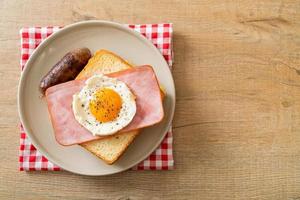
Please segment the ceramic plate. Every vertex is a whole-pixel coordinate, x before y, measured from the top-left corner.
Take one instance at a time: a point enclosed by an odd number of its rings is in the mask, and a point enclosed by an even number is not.
[[[67,171],[85,175],[104,175],[111,174],[127,170],[145,159],[158,147],[165,135],[171,123],[175,106],[175,92],[173,79],[167,63],[161,54],[154,45],[138,33],[122,25],[116,23],[104,21],[87,21],[70,25],[53,34],[38,46],[28,61],[22,74],[19,86],[18,99],[20,117],[26,132],[37,149],[51,161]],[[160,83],[166,90],[167,95],[164,104],[165,116],[163,121],[159,124],[149,128],[145,128],[142,132],[129,147],[123,156],[113,165],[108,165],[78,145],[67,147],[62,146],[57,143],[54,137],[53,129],[48,114],[47,105],[44,99],[40,98],[40,93],[38,89],[39,83],[42,78],[54,64],[64,56],[68,52],[79,47],[88,47],[93,53],[99,49],[107,49],[136,65],[148,64],[153,66],[156,74]]]

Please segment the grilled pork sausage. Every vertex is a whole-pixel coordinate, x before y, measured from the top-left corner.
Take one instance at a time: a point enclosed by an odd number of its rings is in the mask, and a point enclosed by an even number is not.
[[[77,76],[87,63],[91,56],[91,51],[87,48],[80,48],[72,51],[68,53],[58,62],[54,65],[51,69],[43,78],[40,83],[40,89],[43,95],[45,94],[46,89],[57,84],[58,84],[72,80]]]

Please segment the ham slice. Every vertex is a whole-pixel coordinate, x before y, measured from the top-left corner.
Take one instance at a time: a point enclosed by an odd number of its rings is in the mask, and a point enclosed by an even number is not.
[[[119,132],[119,133],[131,131],[153,125],[160,122],[163,118],[164,115],[160,90],[155,74],[151,66],[142,66],[118,72],[106,75],[108,76],[116,78],[124,82],[131,90],[135,94],[136,98],[137,111],[131,123]],[[61,145],[70,145],[77,144],[101,138],[98,136],[94,136],[86,129],[77,122],[73,114],[72,106],[73,94],[79,92],[84,85],[85,80],[75,80],[50,87],[46,91],[46,99],[56,139]]]

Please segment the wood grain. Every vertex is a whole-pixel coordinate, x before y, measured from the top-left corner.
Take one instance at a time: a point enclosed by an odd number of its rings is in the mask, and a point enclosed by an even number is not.
[[[195,1],[126,1],[33,1],[1,0],[0,5],[0,83],[1,87],[0,104],[0,128],[1,132],[0,149],[0,199],[206,199],[210,200],[215,199],[229,200],[236,199],[284,199],[293,200],[300,199],[300,1],[255,0],[233,1],[213,1],[209,0]],[[65,172],[18,172],[18,148],[19,138],[16,99],[19,71],[20,46],[18,32],[22,26],[64,25],[83,20],[102,19],[116,21],[122,23],[143,23],[174,22],[174,44],[175,58],[174,73],[177,95],[177,102],[174,122],[175,142],[174,147],[176,171],[132,171],[105,177],[84,177]]]

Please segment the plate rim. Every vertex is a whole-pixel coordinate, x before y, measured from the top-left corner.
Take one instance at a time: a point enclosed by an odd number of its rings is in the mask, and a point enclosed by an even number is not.
[[[102,25],[111,26],[120,29],[134,35],[136,37],[144,42],[158,54],[166,65],[169,66],[169,65],[159,50],[155,47],[153,43],[139,33],[122,24],[115,22],[103,20],[88,20],[74,23],[67,25],[60,29],[56,32],[52,34],[40,43],[38,47],[34,50],[29,58],[26,63],[20,77],[18,88],[17,98],[18,112],[20,120],[25,131],[31,142],[42,155],[46,157],[49,161],[58,166],[62,169],[66,171],[71,172],[75,174],[91,176],[102,176],[114,174],[122,172],[127,170],[131,168],[146,159],[161,143],[170,129],[171,125],[174,115],[176,103],[176,93],[174,79],[170,67],[167,69],[171,75],[171,79],[172,85],[171,89],[173,90],[174,94],[174,103],[175,104],[171,105],[170,119],[166,126],[167,130],[157,142],[149,152],[151,153],[146,154],[139,159],[135,162],[128,166],[116,171],[105,173],[84,173],[68,169],[63,166],[57,164],[53,160],[51,156],[40,147],[39,143],[34,140],[32,136],[34,135],[27,127],[26,123],[25,111],[24,112],[25,107],[22,102],[24,101],[23,96],[26,77],[29,72],[30,65],[32,65],[37,55],[53,40],[60,35],[64,33],[77,26],[91,25],[104,26]]]

